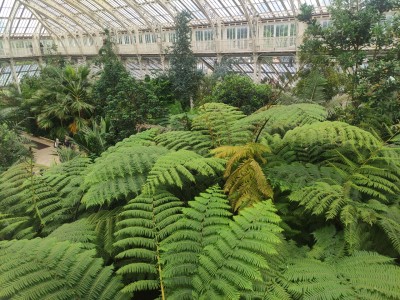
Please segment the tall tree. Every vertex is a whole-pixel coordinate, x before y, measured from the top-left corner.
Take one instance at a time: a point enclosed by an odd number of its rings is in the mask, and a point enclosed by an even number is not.
[[[190,13],[186,11],[179,12],[175,18],[176,38],[173,43],[172,50],[170,54],[170,77],[174,86],[177,98],[181,101],[183,108],[193,107],[193,99],[200,76],[196,69],[196,59],[191,49],[191,31],[189,24],[191,18]]]

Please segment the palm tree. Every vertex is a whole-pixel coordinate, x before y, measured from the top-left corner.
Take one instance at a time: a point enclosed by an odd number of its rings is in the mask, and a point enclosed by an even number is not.
[[[82,66],[75,68],[72,66],[66,66],[63,70],[56,69],[50,70],[50,76],[44,80],[44,85],[42,89],[38,90],[32,99],[33,103],[33,110],[37,112],[37,120],[39,127],[46,129],[52,129],[52,134],[61,135],[68,132],[75,135],[89,119],[94,107],[89,101],[88,91],[90,87],[89,78],[90,69],[86,66]]]

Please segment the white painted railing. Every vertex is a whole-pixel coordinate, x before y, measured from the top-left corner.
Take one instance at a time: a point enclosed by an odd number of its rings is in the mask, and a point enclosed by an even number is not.
[[[285,51],[292,52],[296,50],[296,45],[297,37],[293,36],[289,37],[280,37],[260,38],[255,40],[251,39],[234,39],[198,41],[192,41],[192,49],[195,54],[212,54],[217,53],[221,54],[240,53],[280,52]],[[90,45],[78,45],[81,43],[71,43],[69,40],[57,41],[55,43],[57,50],[53,50],[50,45],[40,45],[38,41],[32,40],[32,46],[25,48],[14,48],[10,49],[0,48],[0,58],[25,58],[57,54],[67,56],[91,56],[97,54],[102,45],[102,40],[97,39]],[[169,42],[145,43],[123,44],[116,45],[117,53],[121,55],[151,55],[164,54],[168,48],[173,44]]]

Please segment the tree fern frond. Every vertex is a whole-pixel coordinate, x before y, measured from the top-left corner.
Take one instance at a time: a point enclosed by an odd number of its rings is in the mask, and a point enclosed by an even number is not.
[[[53,166],[47,170],[43,174],[43,179],[48,185],[57,190],[59,196],[62,202],[62,207],[67,207],[74,210],[76,206],[80,201],[83,194],[83,190],[79,187],[82,183],[83,179],[83,175],[91,163],[89,158],[79,156],[73,159],[61,164]]]
[[[84,250],[81,245],[68,242],[59,242],[54,239],[41,239],[0,242],[0,287],[0,299],[94,299],[125,299],[119,291],[122,287],[120,279],[113,275],[112,266],[104,267],[101,258],[94,258],[95,250]]]
[[[13,166],[4,172],[0,176],[0,211],[8,213],[13,213],[24,212],[26,208],[26,205],[21,205],[24,191],[24,182],[33,175],[32,173],[35,168],[33,164],[26,163],[23,163]]]
[[[181,150],[169,153],[159,158],[154,165],[149,174],[145,185],[142,190],[145,192],[154,192],[156,188],[161,185],[166,185],[177,186],[182,188],[185,182],[196,182],[196,175],[199,174],[210,177],[214,177],[224,170],[225,161],[217,158],[204,158],[194,152],[186,150]]]
[[[101,210],[88,216],[86,221],[93,226],[98,239],[98,243],[97,244],[101,250],[105,251],[106,254],[110,256],[114,254],[114,249],[113,245],[116,241],[115,234],[117,225],[116,225],[120,218],[119,214],[123,211],[121,207],[118,207],[112,210]]]
[[[206,245],[214,244],[219,238],[219,231],[227,227],[231,216],[230,209],[227,198],[217,186],[210,188],[205,192],[196,197],[194,201],[189,201],[189,207],[183,209],[183,215],[185,216],[176,223],[177,228],[172,235],[162,241],[161,246],[163,250],[162,258],[165,265],[165,271],[164,271],[167,299],[192,299],[192,286],[191,282],[192,276],[195,272],[198,264],[198,256]]]
[[[275,213],[275,209],[271,201],[266,201],[255,204],[253,207],[244,209],[229,224],[229,228],[220,230],[220,237],[216,243],[205,247],[203,252],[200,254],[198,271],[193,280],[194,291],[193,298],[208,299],[240,299],[240,292],[251,291],[253,288],[253,282],[261,279],[261,271],[268,269],[268,263],[265,258],[266,255],[276,253],[276,246],[281,242],[278,234],[282,229],[277,225],[281,220]]]
[[[209,151],[211,148],[211,141],[209,136],[205,135],[200,132],[196,131],[169,131],[161,134],[155,137],[156,143],[169,149],[177,151],[182,149],[185,150],[190,150],[207,157]]]
[[[122,147],[118,148],[113,152],[103,157],[98,158],[94,164],[90,167],[84,181],[84,186],[87,190],[81,201],[88,207],[109,204],[122,197],[126,198],[131,195],[139,194],[144,183],[148,173],[157,159],[169,151],[161,146],[131,146],[129,147]]]
[[[380,219],[377,224],[378,224],[378,226],[382,228],[391,242],[394,249],[400,254],[400,210],[398,206],[394,205],[394,206],[388,208],[387,212],[380,215]]]
[[[319,165],[308,163],[295,162],[290,164],[283,163],[269,168],[267,173],[268,179],[274,187],[279,187],[281,191],[294,191],[318,181],[331,182],[331,183],[340,182],[342,178],[334,167],[319,166]]]
[[[128,293],[144,290],[154,290],[161,289],[161,293],[164,294],[164,286],[160,244],[165,239],[173,233],[176,228],[176,223],[182,216],[182,202],[171,194],[166,192],[159,192],[151,196],[143,194],[130,201],[124,208],[123,212],[120,214],[121,220],[117,223],[118,229],[116,233],[117,240],[114,245],[118,250],[116,258],[127,262],[119,269],[117,273],[134,278],[135,282],[130,283],[124,287],[123,292]]]
[[[273,192],[271,187],[266,178],[260,165],[260,163],[265,163],[266,161],[263,155],[271,150],[266,146],[258,143],[249,143],[242,146],[225,146],[219,147],[211,151],[217,158],[228,158],[227,166],[223,177],[227,178],[224,189],[228,192],[233,203],[234,210],[237,210],[242,207],[245,207],[263,199],[272,198]]]
[[[232,145],[243,142],[243,137],[248,135],[243,127],[236,125],[236,121],[243,118],[244,114],[236,108],[222,103],[206,103],[199,108],[199,114],[193,121],[192,130],[200,132],[209,137],[211,141],[212,147],[218,147],[224,145]]]
[[[400,279],[400,268],[393,264],[393,259],[371,252],[356,252],[352,255],[332,261],[323,262],[313,259],[298,259],[293,261],[288,267],[284,275],[290,283],[288,289],[294,296],[309,299],[360,299],[360,293],[371,299],[396,299],[400,297],[400,291],[398,287],[398,283]]]
[[[151,128],[151,129],[132,135],[129,137],[119,142],[114,146],[109,147],[106,151],[102,153],[102,157],[106,157],[107,156],[111,153],[112,153],[123,150],[120,148],[129,148],[133,146],[153,146],[155,145],[154,138],[156,137],[160,130],[156,128]]]
[[[87,219],[81,219],[71,223],[64,224],[59,227],[50,234],[49,233],[48,238],[53,238],[59,241],[69,241],[73,243],[81,243],[83,249],[95,249],[97,241],[97,237],[93,225],[89,223]]]
[[[266,133],[273,134],[277,133],[283,136],[286,131],[308,124],[325,121],[327,117],[327,112],[322,106],[314,104],[300,103],[301,104],[284,105],[280,106],[280,105],[273,106],[263,110],[262,109],[244,118],[237,121],[237,124],[245,128],[251,128],[252,136],[255,137],[258,133],[261,137]]]
[[[287,132],[283,138],[279,154],[288,162],[298,161],[311,162],[321,161],[328,150],[339,149],[345,147],[353,146],[359,149],[365,149],[373,151],[381,146],[381,142],[370,133],[359,128],[342,122],[330,122],[320,122],[302,126],[294,129]]]

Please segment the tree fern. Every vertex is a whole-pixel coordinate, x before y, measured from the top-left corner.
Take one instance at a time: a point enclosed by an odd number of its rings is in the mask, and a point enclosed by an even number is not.
[[[149,173],[146,183],[142,190],[145,192],[154,192],[157,187],[162,185],[169,186],[167,185],[175,186],[182,188],[185,182],[191,182],[196,183],[196,176],[202,175],[209,177],[215,177],[224,170],[225,161],[217,158],[205,158],[194,152],[186,150],[180,150],[176,152],[171,152],[163,156],[158,159]]]
[[[228,158],[227,166],[224,175],[226,179],[224,190],[229,193],[234,209],[236,210],[242,207],[248,206],[263,199],[273,197],[273,191],[264,174],[260,165],[265,163],[266,161],[263,155],[271,150],[267,146],[257,143],[250,143],[243,146],[223,146],[211,151],[216,157],[223,158]]]
[[[266,201],[255,204],[253,207],[244,209],[229,224],[229,228],[220,230],[220,237],[215,243],[205,247],[199,258],[199,267],[193,281],[194,290],[193,297],[197,299],[240,299],[240,293],[253,290],[254,282],[262,280],[261,271],[268,269],[268,262],[265,258],[267,254],[271,254],[276,253],[276,245],[280,243],[279,233],[282,229],[277,225],[281,220],[275,213],[275,209],[271,201]]]
[[[19,212],[23,212],[25,209],[25,205],[20,206],[22,202],[21,198],[24,191],[23,183],[33,175],[32,173],[38,168],[34,165],[29,163],[21,163],[10,168],[4,172],[0,176],[0,210],[3,212],[14,213]]]
[[[34,173],[34,165],[24,163],[8,170],[2,177],[1,185],[7,189],[0,199],[0,208],[3,214],[0,218],[1,233],[4,234],[3,238],[28,238],[42,233],[48,233],[55,229],[59,224],[68,220],[71,216],[66,207],[62,206],[61,202],[56,189],[48,185],[41,175]],[[14,194],[9,194],[11,190]],[[15,183],[19,184],[18,188]]]
[[[212,146],[216,147],[224,145],[232,145],[238,143],[242,143],[246,133],[243,127],[236,125],[236,121],[244,117],[244,114],[236,108],[222,103],[207,103],[199,108],[199,114],[193,121],[192,130],[200,132],[207,136],[211,139]]]
[[[171,131],[160,134],[154,138],[157,144],[165,147],[169,149],[177,151],[182,149],[186,150],[190,150],[207,157],[209,151],[211,148],[211,141],[209,136],[205,135],[200,132],[196,131]]]
[[[236,124],[242,127],[251,129],[253,139],[258,135],[263,136],[264,133],[274,134],[278,133],[283,136],[285,132],[291,129],[308,124],[325,121],[327,117],[327,112],[322,106],[314,104],[300,103],[301,104],[283,105],[268,107],[261,109],[255,113],[237,121]]]
[[[118,215],[122,212],[122,208],[120,206],[111,210],[100,210],[96,212],[91,214],[87,217],[87,221],[94,227],[94,230],[98,238],[97,241],[98,248],[105,252],[100,254],[104,256],[114,256],[115,252],[113,245],[116,240],[115,235],[117,222],[122,218]]]
[[[127,299],[119,291],[122,286],[120,279],[113,274],[112,267],[104,267],[101,258],[95,258],[95,250],[84,250],[80,244],[66,242],[59,242],[54,239],[40,239],[0,242],[0,288],[0,299],[7,299],[111,299]]]
[[[359,221],[367,224],[381,226],[393,243],[394,248],[398,251],[398,240],[394,235],[400,230],[394,219],[388,216],[388,206],[385,204],[393,200],[399,190],[400,184],[400,169],[398,165],[398,156],[397,149],[383,147],[373,152],[368,156],[364,156],[360,153],[352,160],[343,155],[339,155],[340,161],[332,164],[338,172],[341,178],[336,183],[332,182],[316,181],[308,186],[302,188],[291,194],[290,199],[297,202],[315,215],[324,215],[328,220],[338,218],[346,228],[346,239],[349,244],[357,244],[357,235],[363,233],[357,229]]]
[[[119,216],[123,219],[117,223],[119,229],[116,233],[117,241],[114,245],[119,251],[115,258],[125,261],[125,264],[116,272],[135,280],[124,287],[123,292],[130,293],[137,291],[150,290],[160,290],[162,299],[165,299],[165,288],[164,284],[160,248],[160,243],[166,238],[174,232],[177,227],[176,222],[181,218],[182,202],[171,194],[166,192],[159,192],[152,195],[142,194],[132,200],[124,207],[124,211]]]
[[[287,132],[283,138],[279,153],[286,161],[291,162],[296,161],[317,162],[327,158],[328,150],[344,148],[345,147],[354,147],[358,149],[374,150],[380,147],[381,142],[370,133],[357,127],[341,122],[327,122],[315,123],[298,127]]]
[[[297,259],[287,265],[287,270],[284,275],[290,283],[288,287],[289,292],[297,299],[386,299],[398,299],[400,296],[399,284],[400,280],[400,268],[393,264],[393,259],[371,252],[356,252],[351,256],[345,257],[325,262],[315,259],[309,259],[305,258]]]
[[[84,177],[84,174],[91,163],[90,159],[85,157],[78,157],[61,164],[53,166],[43,173],[43,180],[50,186],[57,191],[63,207],[70,208],[71,214],[75,214],[80,203],[80,201],[83,195],[83,189],[80,187]]]
[[[88,207],[109,204],[122,197],[125,198],[132,195],[139,194],[144,183],[145,183],[148,173],[157,159],[169,151],[165,148],[157,146],[132,146],[128,147],[121,147],[103,157],[98,158],[94,164],[90,168],[84,179],[84,187],[87,191],[81,201]]]
[[[69,241],[73,243],[81,243],[83,249],[95,249],[97,242],[97,236],[94,229],[93,225],[89,223],[87,219],[81,219],[74,222],[65,224],[62,225],[52,232],[47,238],[53,238],[59,241]]]
[[[219,231],[227,227],[231,216],[230,209],[227,198],[217,186],[213,186],[188,203],[189,207],[183,209],[183,218],[176,223],[177,229],[167,238],[162,241],[161,246],[163,250],[162,259],[164,266],[164,273],[167,299],[192,299],[192,286],[191,279],[196,270],[198,263],[198,256],[207,245],[214,244],[219,238]]]
[[[106,151],[102,153],[102,157],[105,157],[111,153],[122,150],[120,149],[122,148],[128,148],[132,146],[154,146],[155,144],[154,139],[157,135],[159,133],[159,129],[155,128],[154,128],[132,135],[119,142],[114,146],[109,147]]]

